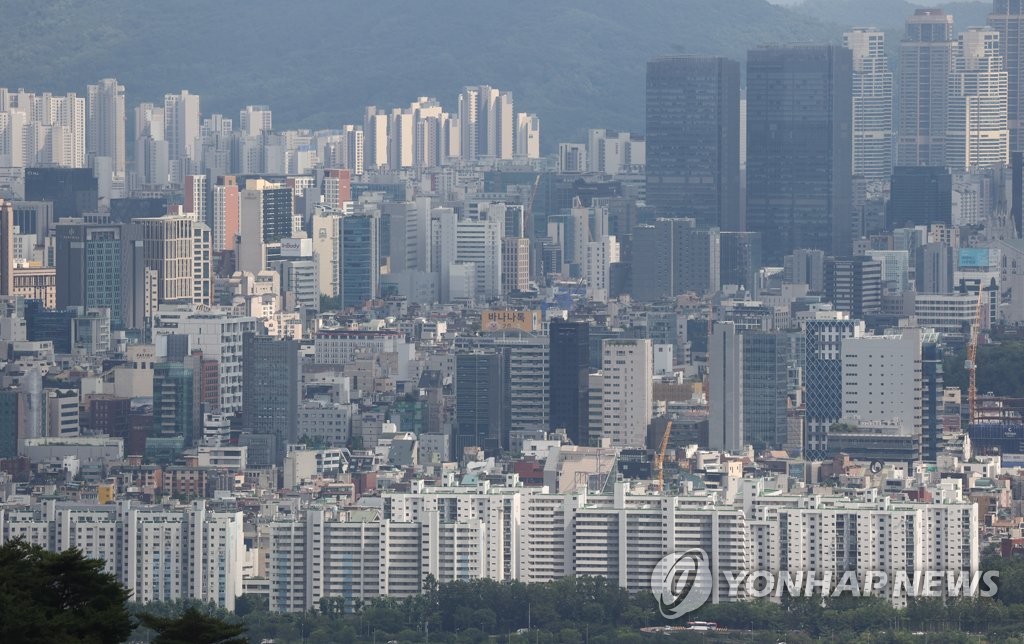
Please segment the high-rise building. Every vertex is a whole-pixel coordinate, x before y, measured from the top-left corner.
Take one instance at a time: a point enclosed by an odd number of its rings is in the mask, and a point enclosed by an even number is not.
[[[110,158],[114,175],[124,177],[126,168],[126,142],[125,135],[126,119],[124,86],[118,84],[117,79],[107,78],[87,87],[86,128],[86,148],[90,163],[97,157],[105,157]]]
[[[267,105],[249,105],[240,111],[239,116],[239,128],[243,136],[259,137],[265,133],[269,133],[273,130],[272,123],[272,111]]]
[[[87,308],[110,308],[112,320],[121,321],[124,294],[121,289],[125,265],[124,254],[127,249],[123,224],[93,224],[78,220],[64,220],[56,224],[55,254],[56,264],[56,307],[81,306]]]
[[[523,237],[505,237],[502,241],[502,290],[504,294],[529,291],[530,265],[530,239]]]
[[[662,215],[693,217],[700,227],[719,227],[725,230],[743,230],[743,221],[740,206],[740,122],[740,67],[738,62],[720,57],[692,56],[672,56],[655,59],[647,64],[646,87],[646,203]]]
[[[835,255],[849,254],[851,248],[852,170],[852,52],[846,48],[834,46],[795,45],[754,49],[748,53],[747,81],[747,230],[761,233],[764,256],[769,263],[781,262],[784,256],[799,248],[830,250]]]
[[[197,441],[198,428],[194,401],[194,374],[192,369],[179,362],[166,361],[153,364],[153,434],[161,438],[181,437],[184,447],[192,447]]]
[[[551,430],[564,429],[568,437],[575,445],[586,446],[590,444],[589,423],[589,380],[590,356],[589,323],[581,321],[568,321],[556,318],[550,322],[549,331],[550,352],[549,371],[549,399],[550,403],[549,424]]]
[[[956,47],[953,29],[953,17],[940,9],[917,9],[914,15],[907,19],[905,33],[900,45],[898,76],[898,103],[896,164],[904,166],[943,166],[946,162],[945,140],[947,129],[948,97]]]
[[[48,201],[53,203],[53,216],[55,220],[66,217],[80,217],[87,213],[95,213],[98,209],[98,184],[92,170],[87,168],[31,167],[25,169],[25,197],[27,201]]]
[[[827,298],[836,310],[848,313],[852,318],[864,320],[865,316],[879,313],[881,309],[882,279],[882,264],[868,256],[858,256],[850,258],[826,258],[824,269],[825,293]]]
[[[953,184],[951,175],[948,169],[942,166],[899,166],[894,169],[886,215],[888,229],[939,224],[950,226],[952,222],[952,200]]]
[[[842,347],[845,339],[859,337],[864,334],[864,321],[852,320],[845,314],[836,312],[830,315],[822,314],[816,319],[808,320],[805,324],[805,434],[804,441],[805,457],[816,458],[827,448],[827,430],[842,417],[843,399]]]
[[[922,342],[920,329],[906,328],[895,334],[844,339],[842,343],[842,419],[855,423],[871,423],[881,425],[891,425],[890,433],[906,436],[920,436],[922,429]]]
[[[244,404],[242,411],[243,430],[248,433],[275,436],[277,462],[283,462],[287,445],[298,442],[297,427],[298,410],[302,395],[302,372],[298,341],[258,335],[250,332],[243,335],[242,371]]]
[[[518,113],[516,117],[515,156],[522,159],[540,159],[540,119],[536,114],[528,113]]]
[[[742,337],[734,322],[719,322],[714,325],[709,342],[709,408],[708,449],[738,452],[745,443],[744,422],[744,350]]]
[[[762,265],[761,252],[761,241],[759,233],[751,232],[722,231],[719,235],[720,245],[720,283],[741,286],[756,299],[760,292],[760,270]]]
[[[933,340],[923,340],[921,351],[922,457],[926,462],[934,462],[940,452],[942,435],[945,429],[943,421],[944,411],[944,350],[942,344]]]
[[[198,159],[197,149],[200,133],[200,97],[190,93],[185,89],[178,94],[166,94],[164,100],[164,131],[163,140],[167,142],[169,165],[169,175],[172,183],[180,185],[186,175],[194,171],[193,165]]]
[[[293,236],[294,228],[294,214],[292,189],[282,184],[273,183],[262,179],[251,179],[246,182],[245,189],[239,192],[239,241],[236,248],[238,269],[255,273],[266,269],[268,260],[280,258],[280,240]]]
[[[153,332],[159,347],[160,336],[173,335],[188,335],[190,350],[201,350],[205,359],[216,361],[219,369],[220,412],[228,415],[243,411],[243,336],[247,333],[256,333],[257,321],[253,317],[230,316],[225,311],[197,309],[193,307],[176,307],[162,307],[156,312]]]
[[[361,214],[349,215],[341,217],[339,235],[339,255],[338,264],[340,272],[338,281],[339,293],[343,307],[361,307],[368,301],[376,298],[379,293],[380,265],[379,252],[380,217],[377,213],[369,210]]]
[[[610,440],[613,446],[626,447],[646,447],[647,430],[653,414],[653,347],[650,339],[603,339],[602,344],[601,415],[602,421],[601,436]]]
[[[917,293],[928,294],[949,294],[953,292],[954,280],[954,255],[952,247],[948,244],[940,242],[924,244],[914,250],[915,269],[915,289]]]
[[[453,446],[455,450],[454,456],[461,459],[463,448],[477,446],[492,454],[509,448],[510,414],[511,410],[509,398],[509,353],[501,347],[494,350],[477,350],[457,354],[455,364],[456,419]]]
[[[855,29],[844,34],[844,45],[853,51],[853,174],[873,180],[885,180],[891,175],[893,156],[893,78],[885,51],[885,33],[876,29]]]
[[[210,223],[208,204],[208,183],[206,175],[196,175],[192,174],[185,177],[183,210],[185,214],[192,214],[197,223],[206,224]]]
[[[994,0],[992,10],[988,18],[988,24],[999,32],[999,45],[1005,68],[1008,74],[1008,125],[1010,132],[1010,152],[1024,151],[1024,3],[1020,0]]]
[[[1007,88],[1008,79],[999,47],[999,32],[991,28],[971,27],[960,35],[954,58],[954,67],[950,79],[946,132],[946,166],[956,170],[964,170],[1009,164],[1010,140],[1007,106],[1008,97]]]
[[[143,241],[144,254],[146,267],[156,272],[158,283],[157,293],[160,302],[192,302],[194,295],[194,230],[196,223],[188,216],[165,216],[153,218],[138,218],[132,220],[133,225],[132,238]]]
[[[788,373],[790,357],[790,337],[783,333],[744,330],[741,335],[742,341],[742,389],[743,443],[752,445],[759,450],[769,448],[781,448],[788,438]]]
[[[512,93],[487,86],[465,86],[459,96],[459,120],[460,128],[461,158],[471,162],[482,157],[497,159],[513,159],[514,150],[514,137],[515,131],[514,104]]]
[[[13,203],[0,198],[0,296],[8,296],[14,294],[14,282],[13,278],[15,254],[14,249],[14,226],[15,216]]]
[[[235,238],[239,232],[240,203],[239,198],[239,189],[236,177],[232,176],[223,176],[218,178],[216,184],[212,190],[212,206],[211,211],[212,217],[213,251],[218,252],[235,249]]]

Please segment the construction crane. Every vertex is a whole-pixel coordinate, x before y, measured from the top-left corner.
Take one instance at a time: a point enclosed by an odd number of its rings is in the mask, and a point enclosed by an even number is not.
[[[970,340],[967,349],[967,358],[965,362],[965,368],[968,372],[969,378],[968,396],[969,414],[969,420],[972,424],[978,421],[977,398],[977,352],[982,319],[985,289],[979,283],[979,289],[974,320],[971,330]]]
[[[672,420],[667,420],[659,450],[655,457],[654,465],[657,472],[658,491],[664,491],[664,459],[667,451],[668,443],[672,427]]]

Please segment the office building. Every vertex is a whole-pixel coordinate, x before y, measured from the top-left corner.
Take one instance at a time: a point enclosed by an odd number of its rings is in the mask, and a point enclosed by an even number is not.
[[[954,67],[950,82],[946,142],[946,166],[956,170],[968,170],[1009,164],[1010,138],[1007,107],[1007,76],[999,46],[999,33],[991,28],[971,27],[960,35],[954,59]]]
[[[581,321],[568,321],[557,318],[550,321],[549,329],[550,352],[549,357],[549,425],[551,430],[564,429],[568,438],[574,445],[590,446],[591,438],[588,426],[590,352],[589,323]]]
[[[740,210],[739,101],[740,67],[738,62],[720,57],[688,56],[671,56],[648,61],[646,79],[646,203],[660,215],[693,217],[700,228],[718,227],[724,230],[743,230],[743,222]]]
[[[749,52],[747,67],[747,230],[761,233],[763,252],[767,263],[781,263],[783,257],[799,247],[825,250],[837,255],[849,254],[851,248],[852,104],[852,52],[840,46],[760,47]]]
[[[298,342],[291,339],[280,339],[248,332],[243,337],[242,369],[243,389],[242,425],[245,432],[252,434],[270,435],[275,437],[276,451],[276,462],[283,462],[287,445],[298,442],[297,423],[299,405],[302,398],[302,374]]]
[[[236,250],[238,269],[255,273],[267,269],[269,259],[280,259],[280,240],[294,236],[295,228],[292,188],[260,179],[251,179],[246,182],[245,189],[239,192],[239,238]]]
[[[888,229],[936,224],[952,225],[952,178],[948,169],[942,166],[924,167],[899,166],[895,168],[892,177],[891,192],[886,215]]]
[[[78,220],[63,220],[56,225],[55,255],[56,265],[56,306],[61,309],[70,306],[80,306],[88,308],[109,308],[113,320],[120,320],[123,313],[124,295],[122,287],[125,269],[124,255],[128,242],[124,235],[125,227],[121,224],[91,224]]]
[[[708,449],[737,452],[743,447],[745,439],[744,430],[744,355],[743,338],[733,322],[719,322],[714,324],[708,347],[709,359],[708,392],[709,412]]]
[[[195,223],[189,216],[169,216],[153,218],[138,218],[132,220],[132,238],[143,242],[145,266],[156,273],[158,282],[157,295],[160,302],[192,302],[194,295],[194,261]]]
[[[751,445],[757,450],[782,448],[787,439],[788,429],[788,371],[790,359],[790,339],[786,334],[751,330],[744,330],[740,336],[742,351],[741,397],[742,401],[742,443]],[[724,379],[728,385],[731,376],[727,375]],[[733,349],[726,343],[727,350]],[[718,348],[717,343],[711,352]],[[712,353],[713,360],[718,360]]]
[[[920,436],[922,429],[922,342],[920,329],[905,328],[893,334],[844,338],[842,342],[842,420],[855,425],[859,423],[891,426],[891,433],[907,436]]]
[[[920,8],[906,22],[905,34],[900,44],[898,75],[898,102],[896,164],[900,166],[944,166],[947,161],[945,142],[947,132],[948,100],[956,46],[953,29],[953,17],[942,10]]]
[[[36,167],[25,168],[25,200],[30,201],[48,201],[53,203],[53,216],[55,220],[66,217],[80,217],[88,213],[95,213],[98,209],[98,182],[91,169],[84,168]]]
[[[736,285],[742,287],[756,299],[760,292],[760,271],[762,266],[760,233],[751,232],[721,231],[719,235],[720,249],[720,266],[719,279],[720,285]]]
[[[849,314],[851,318],[863,320],[866,316],[879,313],[881,309],[882,281],[882,263],[867,256],[859,256],[851,258],[826,258],[824,270],[825,294],[835,309]]]
[[[201,436],[200,419],[194,397],[195,386],[194,381],[196,375],[191,368],[179,362],[155,362],[153,369],[153,436],[169,439],[176,438],[181,440],[182,447],[193,447]]]
[[[954,256],[953,249],[947,244],[939,242],[925,244],[917,248],[914,253],[915,269],[915,289],[917,293],[928,294],[951,294],[954,286]]]
[[[820,457],[827,447],[827,433],[830,426],[839,421],[843,414],[842,399],[843,384],[842,359],[842,345],[847,338],[856,338],[864,335],[864,321],[852,320],[845,313],[835,313],[805,322],[805,422],[804,455],[808,458]]]
[[[624,447],[645,447],[648,427],[653,413],[653,347],[650,339],[603,339],[602,344],[601,417],[602,421],[601,436],[610,440],[613,446]]]
[[[367,211],[362,214],[343,216],[339,223],[339,252],[338,263],[340,273],[338,282],[342,307],[361,307],[368,301],[376,298],[379,293],[380,265],[379,254],[379,237],[380,217],[376,212]]]
[[[1010,152],[1024,151],[1024,4],[1019,0],[993,0],[992,12],[988,15],[988,24],[999,33],[999,51],[1003,59],[1004,67],[1007,73],[1007,97],[1008,126],[1010,131]]]
[[[456,415],[453,445],[456,459],[462,459],[464,448],[476,446],[484,449],[485,453],[494,455],[509,448],[509,434],[511,422],[509,375],[509,352],[502,348],[493,350],[476,350],[458,353],[455,357],[455,377]]]
[[[844,44],[853,54],[853,174],[871,180],[887,180],[892,172],[893,149],[893,77],[885,51],[885,33],[876,29],[855,29],[844,34]]]
[[[158,347],[167,342],[160,337],[170,335],[183,335],[189,337],[188,350],[201,350],[205,358],[217,362],[219,370],[220,413],[231,414],[242,411],[243,393],[243,334],[256,332],[257,322],[254,317],[230,316],[223,311],[206,311],[189,306],[162,306],[156,311],[153,331]]]

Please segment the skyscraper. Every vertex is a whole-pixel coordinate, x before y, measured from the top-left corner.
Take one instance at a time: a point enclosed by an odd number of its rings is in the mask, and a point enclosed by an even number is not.
[[[743,406],[744,402],[744,362],[743,339],[734,322],[719,322],[714,325],[709,346],[709,416],[708,449],[737,452],[745,443]]]
[[[747,230],[761,233],[764,256],[769,263],[781,263],[783,257],[798,248],[818,248],[840,255],[849,253],[851,248],[852,82],[852,53],[846,48],[828,45],[796,45],[754,49],[749,52],[747,74]]]
[[[124,86],[118,84],[117,79],[107,78],[87,87],[86,146],[90,163],[97,157],[110,157],[114,175],[125,176],[126,146],[125,132],[126,120]]]
[[[900,166],[895,168],[892,176],[890,198],[887,205],[886,222],[887,229],[935,224],[952,225],[952,178],[948,169],[942,166]]]
[[[885,33],[875,29],[856,29],[844,34],[844,44],[853,54],[853,174],[869,179],[886,180],[891,173],[892,165],[893,111],[893,78],[885,52]]]
[[[1009,143],[1010,135],[1007,112],[1007,76],[999,49],[999,33],[993,29],[973,26],[960,35],[954,61],[954,70],[950,77],[946,139],[946,166],[956,170],[1009,164]]]
[[[897,165],[913,166],[918,165],[943,166],[946,162],[945,143],[949,85],[956,46],[953,33],[953,17],[940,9],[917,9],[912,17],[908,18],[904,37],[900,45],[898,86],[899,90],[899,108],[897,122],[898,138],[896,160]]]
[[[376,298],[379,292],[380,261],[379,256],[379,215],[373,212],[342,217],[340,223],[339,293],[343,307],[360,307],[369,300]]]
[[[719,227],[726,230],[741,230],[739,153],[740,67],[738,62],[720,57],[692,56],[672,56],[655,59],[647,64],[646,87],[646,200],[660,215],[694,217],[699,227]]]
[[[98,224],[86,223],[79,220],[65,220],[56,224],[55,256],[56,262],[56,307],[80,306],[88,308],[110,308],[112,321],[121,321],[124,294],[121,289],[124,266],[124,254],[127,250],[123,224]]]
[[[473,446],[482,447],[488,453],[508,449],[509,445],[510,415],[511,409],[509,401],[509,353],[500,347],[494,350],[476,350],[456,355],[455,389],[456,395],[456,429],[454,439],[455,457],[461,458],[463,448]]]
[[[589,323],[580,321],[568,321],[556,318],[551,321],[549,328],[550,347],[549,360],[550,405],[549,424],[551,430],[565,429],[569,439],[576,445],[590,445],[588,408],[589,402],[589,372],[590,356]]]
[[[243,429],[248,433],[273,435],[276,440],[276,461],[282,462],[287,444],[297,442],[298,405],[301,399],[302,371],[298,353],[300,344],[294,340],[257,335],[251,332],[243,334],[242,371],[242,399],[246,402],[242,407]]]
[[[824,269],[825,292],[827,298],[833,305],[836,310],[845,312],[855,319],[863,319],[868,315],[880,313],[881,307],[882,283],[882,263],[867,256],[859,256],[850,258],[826,258]]]
[[[992,12],[988,18],[988,22],[999,34],[999,45],[1005,68],[1008,74],[1008,125],[1010,132],[1010,152],[1024,151],[1024,0],[994,0]]]

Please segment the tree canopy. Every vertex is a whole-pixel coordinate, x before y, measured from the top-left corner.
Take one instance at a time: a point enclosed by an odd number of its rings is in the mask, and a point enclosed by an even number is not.
[[[99,644],[124,641],[132,632],[133,622],[126,606],[130,594],[111,573],[104,572],[104,561],[84,557],[78,549],[54,553],[19,539],[10,541],[0,546],[0,641],[8,644],[24,642],[78,642]]]

